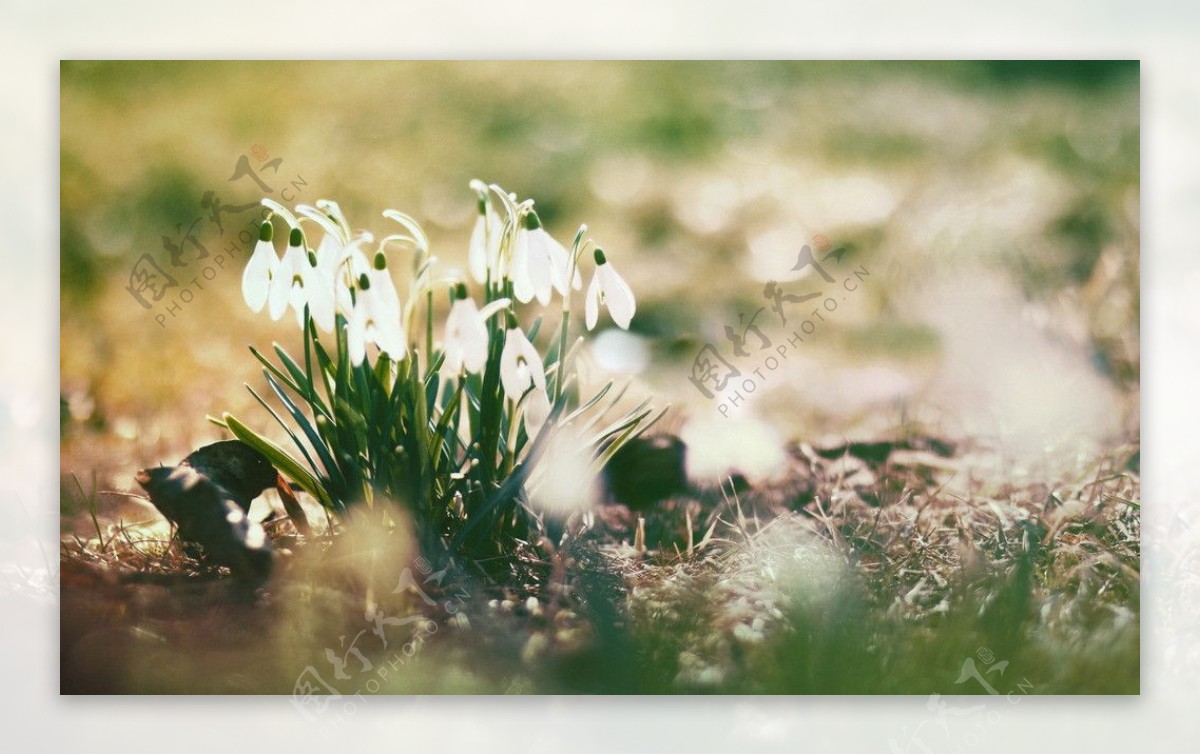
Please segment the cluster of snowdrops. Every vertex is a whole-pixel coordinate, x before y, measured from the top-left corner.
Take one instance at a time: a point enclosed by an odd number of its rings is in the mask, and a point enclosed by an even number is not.
[[[586,238],[586,226],[580,227],[568,249],[545,230],[531,200],[521,201],[500,187],[472,181],[479,209],[469,241],[468,268],[482,295],[478,303],[467,282],[451,272],[441,273],[422,227],[411,217],[391,209],[382,214],[392,228],[380,237],[352,228],[336,202],[322,200],[290,210],[269,199],[261,200],[269,212],[242,278],[245,304],[278,320],[292,313],[303,333],[303,354],[294,356],[276,343],[270,356],[251,346],[275,400],[251,390],[293,442],[287,450],[228,413],[217,422],[266,455],[284,475],[334,513],[361,504],[372,510],[383,500],[405,506],[426,549],[479,556],[501,555],[532,539],[541,528],[543,513],[530,505],[530,496],[555,462],[548,448],[569,438],[583,464],[578,473],[594,476],[619,449],[660,417],[646,402],[616,411],[624,393],[610,382],[582,396],[574,363],[583,337],[570,338],[575,292],[583,292],[584,263],[592,272],[583,300],[585,327],[595,329],[604,306],[617,326],[628,329],[636,308],[634,294],[602,249]],[[535,302],[548,314],[558,302],[557,331],[538,349],[546,315],[538,313],[523,327],[517,313]],[[287,245],[281,256],[274,245],[277,221],[287,225]],[[440,329],[434,322],[442,294],[449,298],[448,314]]]

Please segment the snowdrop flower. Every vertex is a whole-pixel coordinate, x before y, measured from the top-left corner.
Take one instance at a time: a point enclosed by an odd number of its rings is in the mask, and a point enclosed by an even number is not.
[[[386,259],[382,251],[377,251],[375,255],[371,269],[366,272],[366,276],[370,283],[370,289],[373,293],[375,303],[383,314],[390,316],[394,314],[398,320],[401,310],[401,302],[394,283],[386,264]]]
[[[300,255],[293,258],[293,277],[298,280],[298,284],[292,287],[289,304],[294,309],[299,327],[305,328],[305,307],[308,307],[308,314],[320,329],[326,332],[332,332],[335,327],[335,307],[334,284],[331,265],[327,262],[323,265],[317,254],[305,249],[301,232]]]
[[[301,328],[305,327],[304,316],[305,306],[309,308],[309,314],[321,329],[329,332],[334,329],[334,298],[332,280],[321,275],[317,267],[316,256],[305,250],[303,232],[297,227],[293,227],[290,233],[288,249],[271,280],[268,295],[269,315],[277,321],[290,306],[295,310],[297,321]]]
[[[272,223],[268,220],[261,223],[259,239],[243,273],[242,288],[244,300],[252,311],[261,312],[267,302],[272,279],[281,264],[272,243],[273,231]]]
[[[290,233],[288,247],[271,281],[268,299],[268,312],[273,320],[278,320],[283,316],[292,300],[292,291],[300,282],[301,264],[307,262],[303,249],[303,235],[299,228],[293,227]]]
[[[550,412],[550,403],[547,389],[544,364],[536,349],[515,322],[510,321],[500,361],[500,378],[506,395],[516,403],[524,399],[524,421],[530,434],[534,435],[544,423]]]
[[[402,360],[407,354],[407,345],[404,332],[400,302],[382,255],[378,253],[373,270],[360,274],[355,293],[355,301],[347,322],[347,345],[352,364],[359,366],[365,358],[367,344],[374,343],[380,351],[395,360]]]
[[[305,304],[307,305],[309,314],[318,327],[325,332],[332,332],[335,328],[335,296],[332,276],[320,267],[318,256],[308,252],[301,266],[301,287],[295,290],[302,295],[294,298],[293,304],[299,319],[303,321]],[[302,321],[301,328],[305,327]]]
[[[481,372],[487,360],[488,344],[488,333],[486,324],[473,299],[467,295],[466,285],[459,283],[455,292],[456,299],[452,306],[446,322],[444,341],[444,349],[445,355],[444,368],[448,373],[459,374],[464,368],[469,372],[476,373]]]
[[[558,290],[560,294],[566,295],[568,269],[570,265],[570,256],[564,247],[545,231],[536,212],[530,210],[524,217],[523,226],[517,235],[513,256],[512,275],[515,296],[524,303],[536,297],[543,306],[549,303],[552,289]],[[582,288],[582,280],[576,270],[572,280],[572,286],[577,289]]]
[[[588,330],[593,330],[597,322],[601,300],[606,305],[615,323],[623,329],[628,329],[636,308],[634,294],[628,285],[607,260],[602,249],[597,248],[593,254],[597,266],[587,291],[585,302],[585,319]]]
[[[478,213],[469,242],[468,267],[473,278],[480,284],[487,282],[489,272],[494,273],[496,268],[502,228],[496,216],[488,211],[486,200],[481,197],[478,202]]]
[[[455,299],[446,322],[443,346],[445,357],[442,371],[447,374],[458,374],[464,370],[474,373],[480,373],[486,364],[488,354],[489,338],[486,322],[487,318],[510,305],[511,301],[506,298],[497,299],[487,304],[482,310],[478,309],[473,299],[468,296],[465,284],[459,283],[455,289]]]

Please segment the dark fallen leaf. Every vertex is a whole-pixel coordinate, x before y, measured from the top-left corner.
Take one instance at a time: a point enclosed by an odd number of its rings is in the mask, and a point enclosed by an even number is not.
[[[916,437],[905,440],[891,441],[854,442],[823,448],[815,448],[815,453],[826,459],[835,459],[845,456],[855,457],[874,465],[880,465],[886,463],[893,451],[899,450],[910,451],[927,451],[940,457],[948,457],[954,455],[955,447],[953,443],[938,438],[926,437]]]
[[[179,541],[201,545],[208,559],[217,564],[227,566],[238,580],[255,585],[265,583],[270,573],[272,556],[268,539],[261,525],[251,520],[225,489],[190,465],[182,465],[175,467],[162,467],[140,470],[135,479],[147,492],[154,506],[177,526]]]
[[[646,508],[660,501],[688,490],[686,471],[686,446],[680,438],[672,435],[659,435],[646,438],[635,438],[623,446],[605,466],[604,477],[609,497],[634,509]]]
[[[194,468],[210,480],[224,489],[232,500],[244,511],[248,511],[252,501],[268,489],[277,486],[278,473],[265,456],[253,448],[238,440],[225,440],[201,447],[190,454],[180,463]]]

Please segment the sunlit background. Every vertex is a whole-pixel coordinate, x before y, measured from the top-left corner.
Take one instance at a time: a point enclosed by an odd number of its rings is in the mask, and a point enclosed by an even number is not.
[[[634,392],[673,404],[664,426],[690,441],[692,477],[768,475],[785,441],[877,437],[911,430],[987,440],[1014,458],[1044,459],[1083,445],[1093,451],[1137,437],[1138,425],[1139,92],[1137,63],[146,63],[66,63],[61,68],[62,469],[103,487],[131,488],[133,471],[152,462],[172,462],[220,432],[203,418],[229,410],[268,421],[242,385],[262,382],[246,346],[297,341],[294,323],[252,315],[240,301],[239,276],[248,245],[236,235],[250,224],[258,197],[337,198],[356,227],[382,234],[384,208],[405,210],[423,222],[444,269],[462,269],[475,203],[466,183],[477,176],[534,199],[549,230],[566,243],[583,222],[638,293],[638,312],[629,335],[607,329],[589,344],[590,375],[632,377]],[[748,374],[807,321],[814,331],[749,392],[733,397],[745,374],[709,400],[691,381],[693,359],[708,344]],[[784,305],[787,325],[762,294],[771,280],[785,296],[823,290],[814,270],[792,271],[803,246],[844,251],[820,299]],[[179,283],[146,310],[128,290],[132,268],[145,254]],[[736,358],[725,328],[741,334],[754,316],[766,340],[745,332],[748,357]],[[869,272],[852,293],[840,286],[855,270]],[[224,235],[211,218],[214,200],[220,204]],[[837,287],[836,312],[821,306]]]

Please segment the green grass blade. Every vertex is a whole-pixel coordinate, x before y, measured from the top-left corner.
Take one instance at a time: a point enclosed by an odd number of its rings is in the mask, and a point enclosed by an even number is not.
[[[223,416],[225,425],[235,437],[259,451],[286,477],[294,482],[324,505],[331,508],[338,508],[335,503],[319,480],[282,449],[272,442],[258,435],[230,414],[226,412]]]

